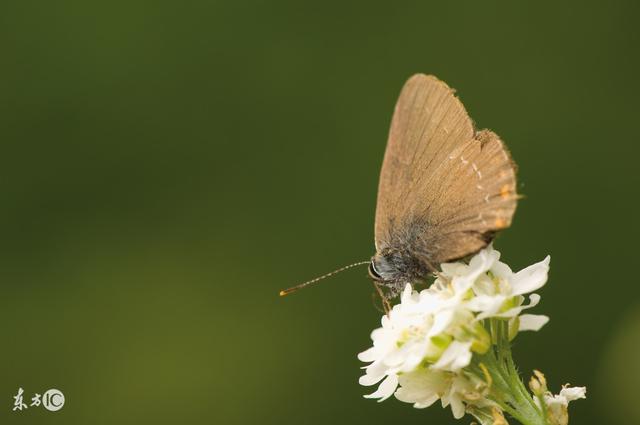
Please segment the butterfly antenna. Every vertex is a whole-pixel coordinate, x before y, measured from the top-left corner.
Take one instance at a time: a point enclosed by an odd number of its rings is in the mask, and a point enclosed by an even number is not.
[[[363,261],[355,263],[340,268],[331,272],[313,279],[292,287],[284,290],[280,291],[280,296],[284,296],[294,292],[307,286],[339,273],[348,269],[358,266],[368,264],[371,262],[369,261]]]

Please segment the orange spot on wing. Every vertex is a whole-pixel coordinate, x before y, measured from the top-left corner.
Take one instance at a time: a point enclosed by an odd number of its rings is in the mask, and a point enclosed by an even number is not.
[[[505,199],[509,196],[510,192],[510,190],[509,185],[504,184],[500,190],[500,194],[503,199]]]
[[[501,228],[506,227],[507,223],[506,222],[503,218],[497,218],[495,221],[495,227],[497,228]]]

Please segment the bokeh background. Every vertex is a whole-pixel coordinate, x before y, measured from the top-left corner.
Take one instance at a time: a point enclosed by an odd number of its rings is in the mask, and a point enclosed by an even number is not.
[[[378,175],[394,102],[405,79],[415,72],[433,73],[455,87],[476,122],[501,134],[518,162],[521,200],[513,227],[499,236],[496,246],[516,269],[552,255],[551,277],[537,311],[553,318],[539,334],[523,334],[514,346],[517,360],[525,376],[535,367],[545,371],[554,390],[567,381],[588,387],[588,399],[571,405],[573,424],[640,424],[640,280],[637,267],[639,165],[638,104],[640,85],[638,2],[464,1],[381,2],[219,1],[19,1],[4,1],[0,7],[0,251],[0,423],[5,424],[396,424],[455,423],[449,411],[436,407],[420,411],[394,400],[379,404],[363,398],[357,353],[369,346],[369,333],[379,322],[365,268],[348,271],[316,287],[281,300],[278,290],[373,254],[373,219]],[[66,406],[54,414],[42,408],[11,412],[18,386],[28,397],[54,387],[65,392]]]

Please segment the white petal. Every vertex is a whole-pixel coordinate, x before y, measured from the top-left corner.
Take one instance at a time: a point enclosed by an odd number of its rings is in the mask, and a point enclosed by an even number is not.
[[[370,348],[358,354],[357,358],[361,361],[364,362],[372,362],[376,360],[378,356],[378,351],[375,346]]]
[[[548,408],[553,409],[557,409],[561,406],[567,407],[568,403],[568,402],[565,398],[560,396],[561,395],[554,395],[549,392],[544,394],[545,405],[546,404]]]
[[[496,286],[494,282],[487,274],[484,274],[479,276],[474,283],[473,290],[476,295],[483,295],[492,296],[496,294]]]
[[[460,397],[457,393],[455,386],[455,384],[449,387],[447,393],[442,395],[442,407],[445,408],[449,405],[451,405],[451,408],[454,418],[459,419],[463,417],[465,412],[465,407]]]
[[[416,408],[421,409],[429,407],[439,399],[438,395],[434,394],[429,398],[424,398],[419,402],[414,403],[413,407]]]
[[[410,383],[403,379],[401,379],[407,375],[401,375],[400,383],[400,387],[394,394],[397,399],[403,402],[412,403],[415,408],[427,408],[439,399],[436,388],[432,388],[429,384],[428,379],[421,380],[418,382]]]
[[[501,295],[490,296],[484,295],[479,295],[469,301],[467,304],[471,310],[480,313],[477,317],[477,320],[482,320],[487,317],[494,316],[500,309],[504,303],[507,298]]]
[[[537,294],[534,293],[529,296],[530,303],[527,305],[523,306],[524,309],[530,308],[535,306],[540,302],[541,296]]]
[[[451,284],[453,288],[454,293],[458,295],[463,295],[466,291],[472,287],[475,281],[479,274],[473,274],[471,275],[457,276],[452,279]]]
[[[426,337],[432,337],[441,333],[452,323],[454,316],[454,311],[450,310],[442,311],[435,315],[433,324]]]
[[[467,268],[466,264],[460,262],[456,262],[454,263],[443,263],[440,267],[443,273],[444,274],[448,276],[453,276],[458,275],[463,273],[463,271]]]
[[[492,248],[491,245],[486,248],[482,250],[471,259],[469,263],[469,275],[475,275],[474,278],[483,273],[491,269],[494,264],[500,258],[500,253]]]
[[[548,256],[542,261],[532,265],[520,271],[513,276],[511,283],[513,290],[513,295],[519,295],[535,291],[544,285],[547,281],[549,268],[550,256]]]
[[[456,371],[467,366],[470,362],[472,355],[470,348],[472,344],[471,342],[461,342],[453,340],[442,354],[440,358],[432,367],[435,369]]]
[[[383,401],[390,397],[395,391],[397,387],[398,383],[398,376],[394,374],[395,375],[389,375],[379,386],[377,390],[373,393],[363,396],[366,398],[379,398],[379,402]]]
[[[465,271],[461,268],[455,271],[458,273],[452,278],[452,285],[456,293],[459,294],[466,292],[473,284],[479,276],[489,270],[498,259],[500,254],[489,246],[476,254],[470,261]]]
[[[564,386],[559,395],[567,400],[567,402],[572,401],[579,399],[586,399],[586,387],[568,387]]]
[[[367,386],[373,385],[377,383],[386,375],[388,370],[387,366],[380,362],[375,362],[367,367],[366,374],[360,377],[359,380],[360,385]]]
[[[413,292],[411,284],[407,283],[407,284],[405,287],[401,296],[401,302],[403,303],[407,302],[411,299],[412,293]]]
[[[518,330],[521,331],[537,331],[549,321],[549,317],[544,315],[538,315],[527,314],[519,316],[519,320],[520,322]]]
[[[370,337],[372,341],[374,341],[382,339],[387,331],[385,328],[376,328],[371,332]],[[383,316],[386,317],[386,316],[387,315]]]
[[[359,384],[363,386],[370,386],[375,384],[379,382],[385,375],[378,375],[380,376],[366,374],[366,375],[361,376],[359,379]]]
[[[511,309],[503,313],[495,315],[494,317],[511,318],[519,315],[522,310],[528,309],[533,307],[537,305],[541,298],[538,294],[531,294],[529,297],[530,303],[526,305],[522,305]]]
[[[510,268],[507,264],[498,261],[492,266],[491,270],[492,274],[496,277],[500,279],[508,279],[512,278],[513,274],[512,270]]]
[[[447,383],[442,378],[441,374],[437,372],[432,372],[428,370],[422,370],[416,372],[400,375],[399,380],[400,388],[395,392],[395,396],[398,400],[409,403],[414,403],[414,407],[419,408],[424,408],[429,406],[439,399],[439,393],[443,391],[443,387]]]
[[[465,406],[463,402],[462,402],[460,398],[453,396],[452,396],[450,401],[451,405],[452,412],[455,419],[460,419],[464,416],[465,412]]]
[[[414,370],[423,360],[425,356],[424,352],[424,348],[421,347],[418,352],[412,353],[406,356],[403,363],[399,368],[400,371],[405,372],[410,372]]]
[[[397,350],[383,358],[382,361],[389,369],[398,367],[403,364],[406,358],[406,352]]]

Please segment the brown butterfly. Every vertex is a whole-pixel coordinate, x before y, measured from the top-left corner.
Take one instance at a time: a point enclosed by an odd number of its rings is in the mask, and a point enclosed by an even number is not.
[[[504,144],[495,133],[488,130],[476,130],[464,107],[449,86],[435,77],[417,73],[406,82],[396,103],[380,177],[375,222],[375,241],[376,253],[370,261],[357,263],[281,292],[284,295],[337,272],[361,264],[369,264],[369,273],[385,302],[380,286],[388,288],[391,296],[396,295],[407,283],[424,280],[435,272],[441,263],[460,259],[479,251],[493,239],[495,233],[511,224],[517,203],[515,165]]]

